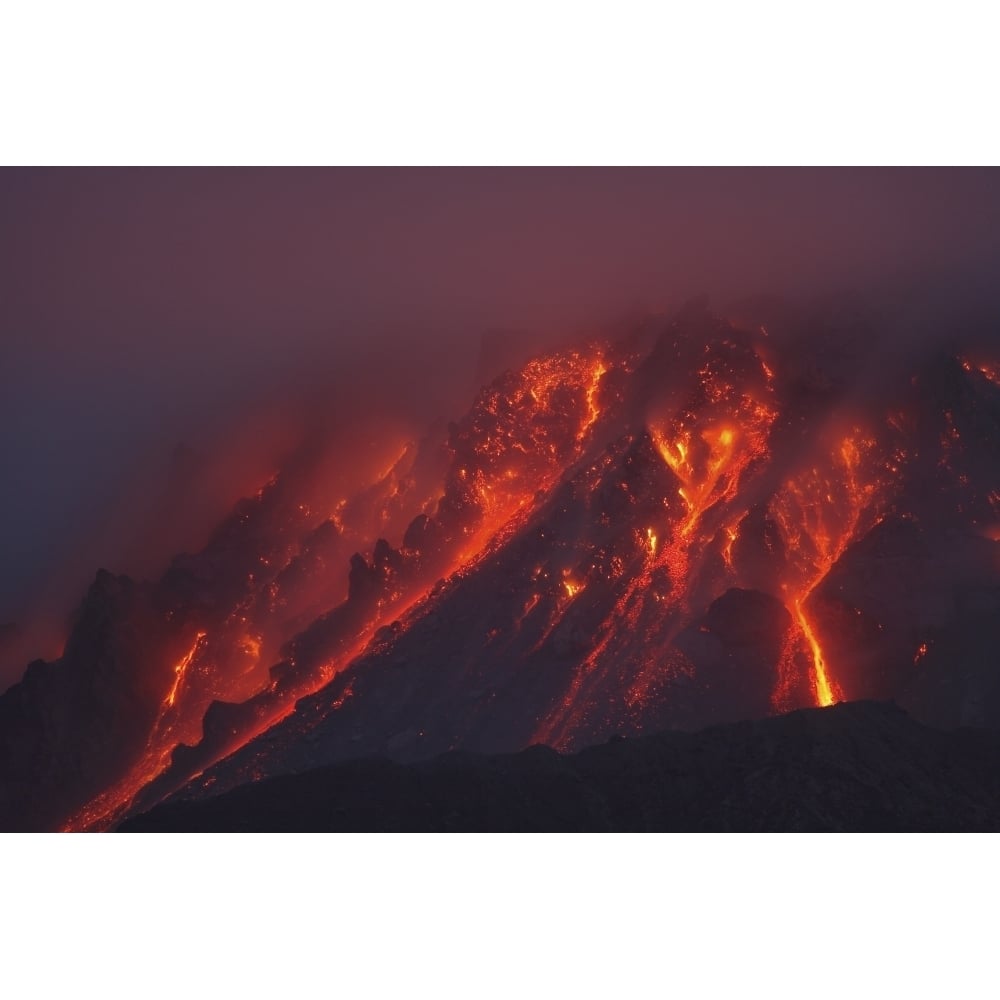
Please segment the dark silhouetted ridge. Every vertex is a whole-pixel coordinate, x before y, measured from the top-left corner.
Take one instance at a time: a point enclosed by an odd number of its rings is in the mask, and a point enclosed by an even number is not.
[[[352,761],[246,785],[212,799],[166,803],[123,824],[123,831],[440,831],[557,832],[590,831],[994,831],[1000,828],[1000,732],[964,729],[946,732],[922,726],[889,702],[855,702],[824,709],[806,709],[775,718],[715,727],[696,733],[667,732],[636,739],[621,738],[566,756],[540,745],[509,756],[455,752],[406,766],[381,757]]]

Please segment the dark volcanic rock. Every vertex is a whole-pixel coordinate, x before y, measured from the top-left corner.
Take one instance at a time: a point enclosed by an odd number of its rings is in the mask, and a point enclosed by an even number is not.
[[[694,663],[696,682],[688,692],[693,718],[705,720],[709,724],[764,717],[772,713],[772,694],[778,678],[777,665],[792,622],[788,611],[775,597],[756,591],[732,588],[713,602],[699,626],[687,629],[678,637],[677,645]]]
[[[30,664],[22,680],[0,697],[0,828],[7,830],[35,830],[52,828],[122,773],[131,758],[144,744],[171,674],[170,641],[164,620],[149,607],[149,592],[132,580],[100,570],[83,604],[61,659],[52,663],[38,660]]]
[[[735,646],[750,646],[763,644],[769,647],[779,647],[791,622],[790,616],[782,603],[768,594],[750,590],[732,588],[712,603],[705,618],[704,627],[709,631],[719,636],[724,643]]]
[[[124,831],[815,831],[999,830],[1000,822],[1000,733],[974,730],[943,732],[923,727],[890,703],[859,702],[711,729],[695,734],[670,732],[639,739],[619,738],[568,757],[537,745],[516,755],[494,756],[452,753],[419,764],[403,765],[379,758],[360,760],[248,785],[213,799],[165,804],[124,824]]]

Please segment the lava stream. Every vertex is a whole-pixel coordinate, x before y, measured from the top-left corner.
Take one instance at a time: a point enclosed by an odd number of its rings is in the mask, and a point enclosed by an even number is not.
[[[812,660],[813,697],[817,706],[826,707],[843,698],[843,694],[833,678],[818,636],[804,609],[808,598],[823,581],[856,537],[863,517],[872,517],[873,508],[883,486],[873,474],[863,478],[861,472],[865,457],[874,451],[876,443],[855,428],[852,435],[844,438],[834,450],[825,475],[816,466],[788,482],[772,500],[770,510],[781,530],[789,565],[783,588],[789,596],[788,605]],[[781,711],[795,672],[794,661],[799,643],[793,642],[787,645],[779,667],[779,682],[773,698],[776,710]]]
[[[205,632],[199,631],[194,643],[189,651],[175,667],[175,679],[172,687],[165,700],[159,717],[153,731],[155,733],[167,709],[174,705],[178,690],[184,679],[186,673],[206,636]]]
[[[793,605],[795,617],[810,648],[813,662],[815,697],[819,707],[827,707],[840,700],[842,696],[829,677],[825,660],[821,646],[812,627],[801,606],[801,601],[796,600]]]

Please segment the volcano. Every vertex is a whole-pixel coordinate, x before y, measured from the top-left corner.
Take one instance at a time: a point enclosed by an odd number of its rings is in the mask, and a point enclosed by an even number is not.
[[[693,302],[670,317],[646,320],[619,337],[583,340],[538,355],[483,385],[465,416],[407,439],[386,435],[363,456],[331,452],[319,436],[304,442],[253,496],[240,500],[200,553],[178,555],[158,582],[139,582],[101,570],[80,607],[64,652],[55,662],[34,661],[0,700],[0,816],[6,829],[110,830],[166,801],[198,802],[253,783],[376,756],[407,766],[454,751],[510,755],[540,743],[567,755],[615,739],[712,727],[856,701],[894,702],[924,727],[1000,727],[1000,674],[995,663],[1000,615],[1000,364],[974,340],[904,352],[883,350],[877,325],[788,312],[755,301],[720,316]],[[368,477],[332,474],[352,465],[379,467]]]

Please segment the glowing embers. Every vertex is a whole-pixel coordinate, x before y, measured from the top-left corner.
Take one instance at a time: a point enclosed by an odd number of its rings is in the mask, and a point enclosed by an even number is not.
[[[346,702],[352,698],[354,693],[353,689],[354,685],[353,677],[344,687],[340,693],[330,704],[330,708],[335,711],[343,707]]]
[[[589,352],[569,351],[536,358],[517,371],[506,373],[481,391],[472,410],[453,430],[448,444],[456,460],[445,487],[444,510],[461,517],[465,534],[484,528],[491,534],[519,509],[532,505],[539,491],[546,491],[567,466],[580,456],[601,413],[600,400],[602,380],[609,370],[598,347]]]
[[[243,672],[248,674],[255,670],[260,664],[262,649],[262,640],[260,636],[248,634],[236,645],[237,652],[242,654],[245,660],[245,665]]]
[[[1000,387],[1000,363],[989,361],[974,361],[968,358],[962,358],[961,363],[966,372],[978,372],[991,382]]]
[[[328,519],[332,523],[339,533],[343,534],[345,532],[344,515],[348,503],[347,499],[342,498],[337,503]]]
[[[520,373],[524,388],[533,401],[543,410],[552,407],[556,396],[567,388],[575,392],[582,390],[584,398],[583,427],[590,427],[599,415],[596,398],[600,380],[608,370],[601,356],[589,357],[579,351],[568,351],[540,357],[528,362]]]
[[[572,443],[578,448],[600,416],[599,395],[601,381],[609,369],[597,348],[591,356],[576,350],[535,358],[517,372],[509,373],[482,390],[473,411],[468,429],[474,450],[478,455],[498,457],[512,452],[530,455],[531,449],[554,456],[558,452],[563,431],[572,430]]]
[[[728,524],[733,540],[749,506],[739,495],[756,460],[766,458],[768,437],[777,409],[737,390],[723,378],[716,378],[707,402],[683,409],[666,424],[652,419],[647,427],[655,452],[674,475],[679,499],[666,495],[654,505],[664,512],[632,527],[629,547],[618,550],[618,572],[601,574],[609,589],[596,591],[592,607],[600,622],[589,630],[594,641],[560,699],[540,722],[532,738],[558,747],[589,725],[589,715],[601,701],[634,706],[649,704],[653,691],[660,691],[666,665],[676,653],[672,644],[718,580],[710,555],[719,556],[719,531]],[[659,492],[663,474],[654,477]]]

